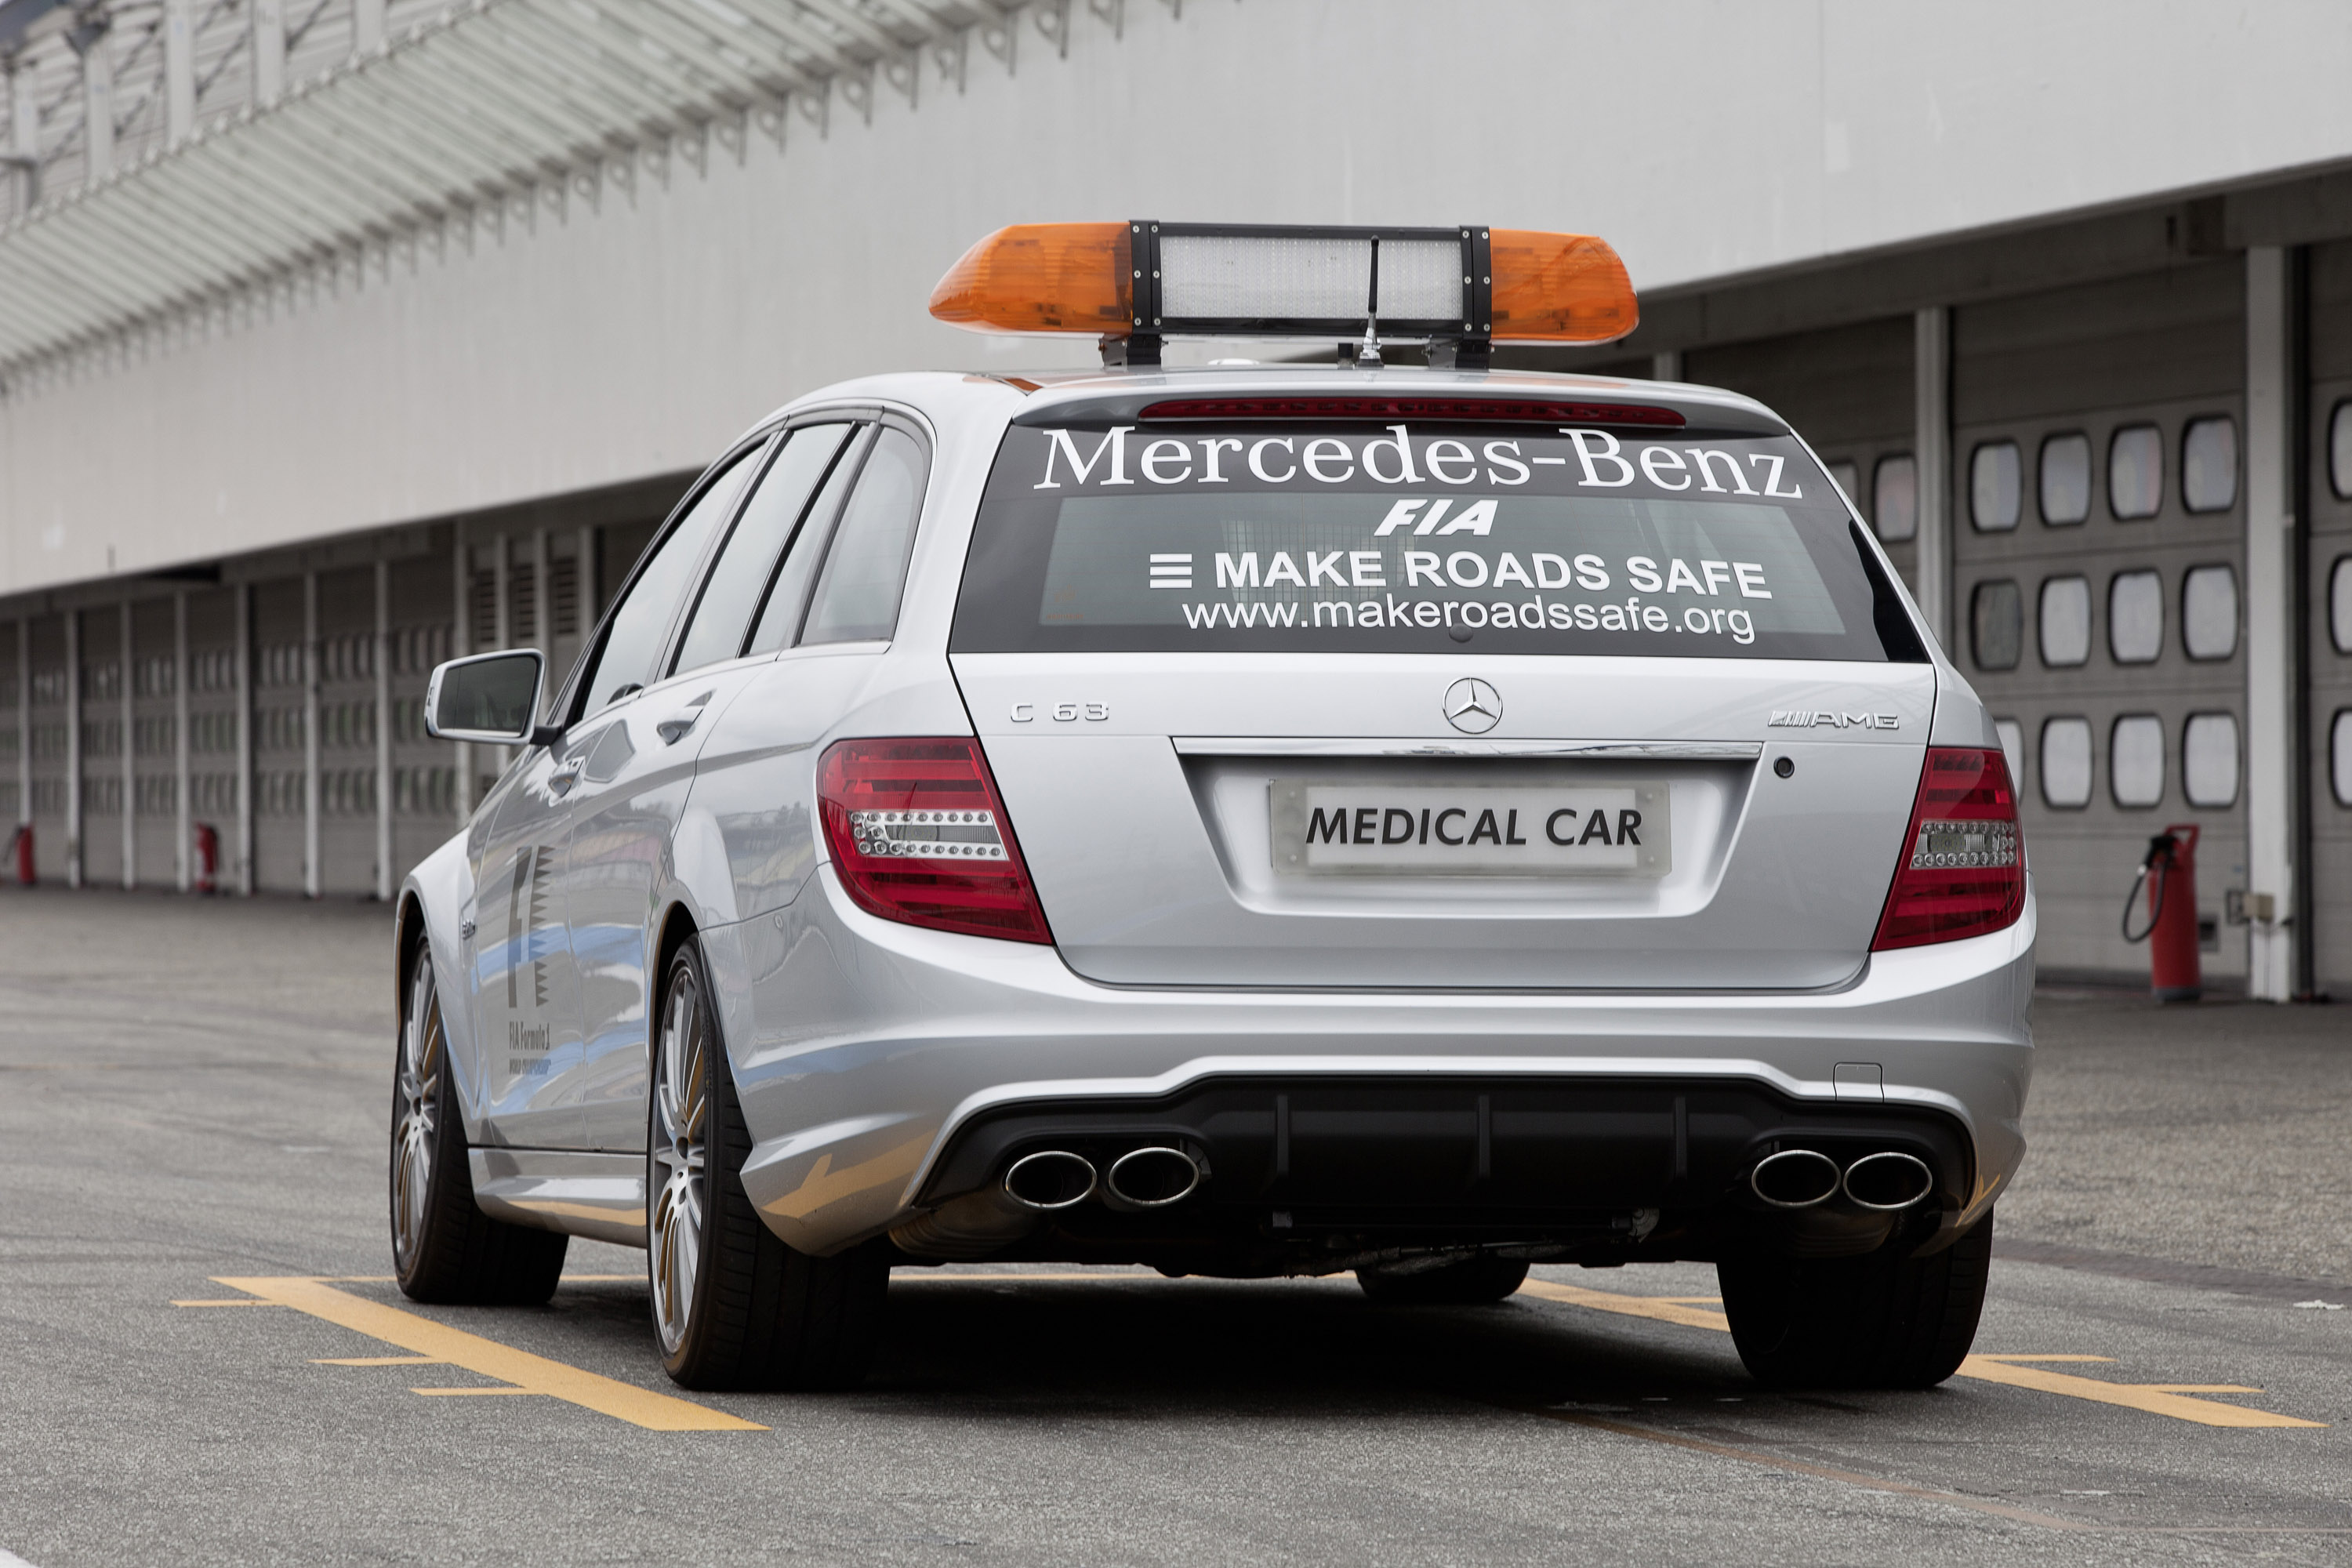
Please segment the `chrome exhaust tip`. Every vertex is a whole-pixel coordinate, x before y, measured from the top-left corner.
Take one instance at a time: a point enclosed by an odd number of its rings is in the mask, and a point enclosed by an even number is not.
[[[1202,1173],[1197,1161],[1181,1150],[1157,1145],[1131,1151],[1114,1162],[1105,1177],[1108,1194],[1123,1205],[1140,1210],[1172,1205],[1190,1195],[1199,1186]]]
[[[1055,1211],[1073,1206],[1094,1194],[1097,1184],[1097,1173],[1091,1163],[1075,1152],[1065,1151],[1045,1151],[1026,1155],[1008,1167],[1003,1181],[1003,1191],[1013,1202],[1034,1211]]]
[[[1908,1208],[1926,1199],[1935,1187],[1934,1174],[1925,1162],[1907,1152],[1885,1151],[1857,1159],[1845,1172],[1842,1182],[1846,1197],[1860,1207],[1881,1212],[1892,1212]]]
[[[1748,1182],[1756,1196],[1771,1206],[1786,1209],[1803,1209],[1824,1202],[1840,1191],[1840,1172],[1834,1161],[1815,1150],[1785,1150],[1759,1161],[1751,1173]]]

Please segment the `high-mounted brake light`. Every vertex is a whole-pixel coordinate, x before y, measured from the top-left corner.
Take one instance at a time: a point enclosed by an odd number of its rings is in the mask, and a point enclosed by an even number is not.
[[[1287,397],[1184,399],[1156,403],[1142,409],[1139,418],[1146,422],[1192,419],[1222,420],[1284,418],[1451,421],[1682,428],[1686,421],[1676,410],[1648,405],[1545,401],[1340,396],[1291,396]]]
[[[1606,241],[1589,236],[1485,227],[1393,228],[1179,224],[1137,219],[1125,223],[1019,225],[1002,229],[975,244],[945,275],[932,295],[930,311],[943,322],[986,332],[1099,333],[1107,363],[1156,364],[1166,336],[1357,337],[1374,363],[1382,342],[1427,342],[1433,364],[1483,365],[1492,342],[1594,343],[1621,339],[1639,324],[1638,300],[1622,263]]]
[[[2011,925],[2022,913],[2025,887],[2024,857],[2015,797],[2002,752],[1997,750],[1932,748],[1928,749],[1904,849],[1872,948],[1885,951],[1984,934]]]
[[[881,918],[951,931],[1048,944],[1052,938],[978,742],[969,736],[846,741],[829,748],[820,763],[819,803],[826,840],[843,886],[858,906]]]

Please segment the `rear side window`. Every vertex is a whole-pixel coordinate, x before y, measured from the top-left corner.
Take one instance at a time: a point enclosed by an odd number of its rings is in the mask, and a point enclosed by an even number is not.
[[[921,447],[904,431],[885,426],[877,438],[835,531],[817,584],[801,640],[803,645],[890,638],[894,631],[904,577],[922,500],[925,468]]]
[[[851,426],[845,423],[804,426],[788,434],[715,560],[673,667],[680,672],[737,657],[751,628],[751,619],[814,490],[841,449]]]
[[[1275,424],[1186,424],[1013,428],[1006,434],[981,510],[950,645],[955,651],[1329,651],[1624,655],[1869,660],[1923,659],[1892,587],[1857,540],[1832,481],[1791,437],[1679,432],[1671,437],[1592,428]]]

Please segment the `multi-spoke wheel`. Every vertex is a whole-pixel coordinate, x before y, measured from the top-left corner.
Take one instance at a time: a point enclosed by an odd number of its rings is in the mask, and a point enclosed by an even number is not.
[[[418,944],[405,990],[394,1078],[390,1153],[390,1216],[396,1277],[404,1294],[422,1301],[480,1303],[534,1303],[546,1301],[559,1279],[569,1239],[562,1235],[504,1224],[482,1213],[475,1204],[445,1024],[428,949]]]
[[[667,1370],[681,1385],[700,1388],[836,1387],[860,1379],[877,1341],[888,1269],[882,1255],[868,1247],[821,1258],[792,1249],[767,1228],[743,1189],[740,1173],[751,1144],[712,1010],[699,944],[689,939],[670,962],[664,979],[658,1036],[653,1043],[647,1141],[648,1268],[654,1316]]]

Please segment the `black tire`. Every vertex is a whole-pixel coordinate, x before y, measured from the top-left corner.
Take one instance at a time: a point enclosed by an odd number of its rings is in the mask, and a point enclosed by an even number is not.
[[[1990,1213],[1948,1247],[1926,1258],[1868,1257],[1837,1259],[1738,1258],[1717,1264],[1724,1307],[1740,1359],[1759,1381],[1772,1386],[1916,1389],[1936,1385],[1953,1375],[1973,1342],[1986,1291],[1994,1226]]]
[[[482,1212],[476,1203],[446,1028],[427,947],[418,944],[404,998],[394,1077],[390,1163],[390,1219],[397,1283],[406,1296],[422,1303],[541,1305],[552,1295],[562,1271],[569,1238],[562,1234],[503,1223]]]
[[[1484,1256],[1413,1272],[1395,1272],[1372,1267],[1356,1270],[1359,1285],[1370,1300],[1384,1305],[1483,1305],[1500,1301],[1517,1290],[1528,1273],[1528,1262]]]
[[[656,1334],[669,1377],[688,1389],[730,1390],[840,1388],[861,1382],[877,1342],[889,1271],[884,1253],[866,1246],[827,1258],[800,1253],[771,1233],[743,1189],[740,1172],[752,1147],[709,1002],[709,989],[698,942],[688,940],[667,965],[652,1057],[647,1142],[648,1266]]]

